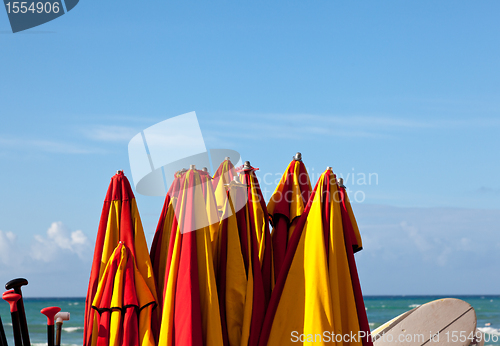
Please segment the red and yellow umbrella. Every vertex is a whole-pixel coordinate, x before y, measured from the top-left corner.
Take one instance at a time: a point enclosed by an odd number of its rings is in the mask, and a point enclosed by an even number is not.
[[[86,301],[84,333],[84,346],[94,346],[97,342],[97,317],[95,311],[91,307],[98,288],[98,284],[102,277],[108,262],[119,241],[126,243],[129,248],[131,254],[135,259],[137,267],[151,293],[156,300],[156,290],[152,267],[145,237],[135,199],[128,180],[120,170],[111,180],[104,203],[98,230]]]
[[[273,251],[274,273],[276,279],[278,276],[284,260],[288,242],[296,226],[298,219],[303,213],[311,192],[311,186],[306,168],[301,159],[301,154],[298,152],[283,174],[267,206],[268,213],[273,227],[272,235]]]
[[[226,199],[226,192],[225,185],[229,184],[237,174],[235,169],[228,156],[226,158],[219,166],[215,173],[214,173],[212,182],[218,209],[221,213],[223,210],[225,205]]]
[[[240,181],[247,186],[247,198],[248,202],[247,214],[249,229],[250,232],[254,233],[257,239],[259,259],[260,263],[264,288],[264,300],[266,308],[269,301],[274,282],[273,274],[272,255],[272,246],[269,225],[269,217],[264,198],[255,172],[259,169],[251,166],[249,161],[246,161],[244,165],[238,169]]]
[[[335,341],[343,345],[346,335],[361,335],[360,314],[367,314],[358,310],[357,300],[363,298],[356,294],[351,277],[358,274],[351,267],[346,247],[339,189],[334,175],[329,168],[320,177],[303,214],[299,219],[291,237],[281,271],[277,278],[276,283],[265,319],[259,345],[294,345],[294,336],[302,335],[309,341],[308,336],[314,337],[318,334],[322,336],[317,344],[328,344]],[[350,345],[369,345],[370,341],[357,337],[348,340]]]
[[[180,178],[184,171],[177,171],[174,180],[167,193],[163,207],[151,247],[150,256],[153,268],[156,286],[156,290],[158,294],[159,317],[161,318],[163,306],[163,301],[164,287],[168,250],[175,214],[175,204],[179,190],[180,184]]]
[[[218,300],[213,262],[210,216],[207,212],[206,200],[202,186],[204,179],[198,170],[190,169],[179,179],[179,191],[175,207],[175,212],[170,239],[165,272],[164,299],[159,340],[159,345],[206,346],[222,345],[222,335]]]
[[[120,242],[113,252],[105,268],[92,303],[92,308],[97,311],[96,317],[98,330],[96,346],[156,346],[152,328],[152,311],[156,305],[156,301],[136,265],[135,259],[130,250],[124,243]]]
[[[364,346],[371,345],[370,330],[365,307],[358,274],[354,256],[354,254],[362,249],[362,242],[358,226],[352,210],[351,204],[347,194],[345,186],[343,184],[343,179],[339,179],[339,193],[341,204],[341,212],[345,243],[351,277],[352,286],[355,297],[357,311],[360,329],[365,336],[362,340]]]
[[[254,229],[252,217],[252,205],[248,201],[248,186],[237,181],[233,181],[226,187],[228,191],[225,207],[219,230],[220,244],[220,266],[218,272],[218,287],[224,345],[257,345],[263,320],[267,306],[266,290],[270,290],[269,284],[265,286],[259,253],[261,247]]]

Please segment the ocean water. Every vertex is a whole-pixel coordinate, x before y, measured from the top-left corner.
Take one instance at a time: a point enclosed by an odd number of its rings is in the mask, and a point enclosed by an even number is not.
[[[472,305],[476,312],[479,328],[486,333],[486,345],[500,346],[500,295],[493,296],[365,296],[365,302],[370,328],[374,329],[394,317],[419,305],[438,299],[448,297],[461,299]],[[25,298],[25,305],[31,342],[35,346],[42,346],[47,344],[46,325],[46,317],[40,313],[41,308],[51,306],[58,306],[64,311],[70,312],[72,318],[63,324],[63,330],[61,340],[61,344],[73,346],[83,344],[83,333],[85,298]],[[14,345],[11,320],[8,303],[0,303],[0,312],[9,344]]]

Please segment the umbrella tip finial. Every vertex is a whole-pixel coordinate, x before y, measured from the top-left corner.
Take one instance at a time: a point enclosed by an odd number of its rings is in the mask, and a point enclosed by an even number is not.
[[[196,165],[190,165],[190,169],[194,169],[192,170],[196,169]]]
[[[251,167],[250,161],[245,161],[244,165],[244,169],[250,169]]]
[[[230,160],[230,158],[228,155],[226,158],[225,156],[225,160],[228,160],[226,161]]]
[[[333,169],[330,165],[329,167],[328,165],[327,170],[332,171],[333,171]]]
[[[118,170],[117,169],[116,174],[123,174],[123,169],[122,170]]]
[[[338,178],[338,183],[340,187],[344,187],[345,189],[344,182],[343,178]]]
[[[207,167],[203,167],[202,170],[202,171],[207,172],[208,172],[208,171]]]
[[[298,161],[302,161],[302,154],[299,152],[297,152],[293,158],[293,160]]]

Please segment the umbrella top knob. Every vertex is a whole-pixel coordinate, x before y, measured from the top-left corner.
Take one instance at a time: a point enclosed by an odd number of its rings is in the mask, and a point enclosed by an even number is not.
[[[343,178],[338,178],[338,183],[340,187],[344,187],[345,189],[344,182]]]
[[[250,161],[245,161],[243,168],[246,169],[250,169],[251,167]]]
[[[332,171],[333,171],[333,169],[330,165],[329,167],[328,165],[327,170]]]
[[[225,157],[225,160],[230,160],[230,159],[229,155],[228,157]]]
[[[190,165],[190,169],[194,169],[192,170],[196,169],[196,165]]]
[[[202,170],[202,171],[207,172],[208,172],[208,171],[207,167],[203,167]]]
[[[302,154],[299,152],[297,152],[293,158],[293,160],[298,161],[302,161]]]
[[[118,170],[117,169],[116,174],[121,175],[119,174],[123,174],[123,170]]]

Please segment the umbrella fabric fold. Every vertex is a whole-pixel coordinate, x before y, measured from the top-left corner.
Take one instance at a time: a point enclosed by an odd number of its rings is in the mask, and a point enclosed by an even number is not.
[[[216,201],[219,212],[222,213],[223,210],[226,203],[226,192],[225,185],[230,183],[237,174],[235,169],[233,165],[229,159],[225,159],[219,166],[215,173],[214,173],[212,182]]]
[[[264,301],[267,308],[274,283],[272,257],[272,245],[269,227],[269,217],[263,195],[255,172],[258,168],[242,166],[238,169],[240,181],[247,186],[247,214],[249,231],[256,236],[258,247],[258,254],[261,267],[262,278],[264,287]]]
[[[370,335],[370,329],[365,307],[360,283],[354,256],[354,254],[362,249],[362,243],[359,231],[345,187],[341,183],[338,189],[341,203],[340,209],[341,209],[342,220],[347,258],[348,256],[349,269],[351,273],[351,280],[356,303],[356,307],[357,311],[360,330],[364,332],[362,340],[364,346],[370,346],[373,344]]]
[[[227,186],[228,194],[219,230],[220,241],[220,266],[218,272],[217,283],[219,298],[224,345],[236,346],[245,345],[257,345],[266,308],[265,290],[269,288],[264,283],[259,256],[260,245],[258,241],[256,232],[252,230],[250,217],[251,213],[250,205],[247,201],[248,195],[247,186],[233,181]]]
[[[346,247],[352,248],[352,244],[345,241],[341,201],[335,175],[328,169],[321,176],[316,185],[302,216],[298,219],[296,227],[290,239],[284,261],[271,298],[264,322],[259,345],[293,345],[293,335],[304,335],[305,340],[321,335],[321,340],[316,340],[316,344],[329,344],[337,338],[343,339],[336,344],[370,345],[359,337],[361,329],[357,300],[363,296],[356,296],[351,277],[358,274],[351,268]],[[344,341],[347,335],[357,335]]]
[[[163,307],[163,297],[165,277],[168,250],[175,214],[175,204],[179,190],[180,184],[179,179],[182,174],[180,172],[176,172],[174,180],[167,193],[152,244],[150,254],[151,261],[153,268],[156,287],[156,291],[158,295],[158,303],[160,322],[161,324],[161,319]]]
[[[299,216],[303,213],[312,190],[308,174],[305,165],[300,160],[292,160],[283,174],[267,206],[268,211],[271,223],[273,226],[272,236],[273,252],[274,274],[275,278],[277,278],[284,260],[288,242],[296,226]]]
[[[210,223],[210,217],[207,213],[206,198],[203,192],[203,178],[198,170],[191,169],[179,178],[179,188],[169,245],[166,265],[164,289],[164,299],[159,341],[159,345],[206,346],[222,345],[222,335],[217,291],[214,272]]]
[[[97,320],[98,332],[96,346],[102,346],[154,346],[155,342],[152,327],[152,310],[157,305],[154,297],[136,266],[134,256],[124,243],[120,242],[113,252],[105,268],[92,303],[92,307],[97,313]]]
[[[157,299],[153,270],[143,229],[136,203],[129,181],[124,175],[120,170],[111,180],[103,206],[96,242],[86,301],[84,332],[84,346],[97,345],[97,316],[91,306],[98,288],[98,284],[102,277],[107,263],[119,241],[125,242],[136,262],[138,269],[153,297]]]
[[[209,228],[210,237],[212,245],[212,252],[214,260],[214,265],[216,269],[216,265],[218,256],[218,239],[219,217],[218,208],[213,186],[213,181],[212,177],[208,173],[208,172],[197,170],[198,174],[200,175],[202,191],[204,196],[207,219],[207,223]]]

